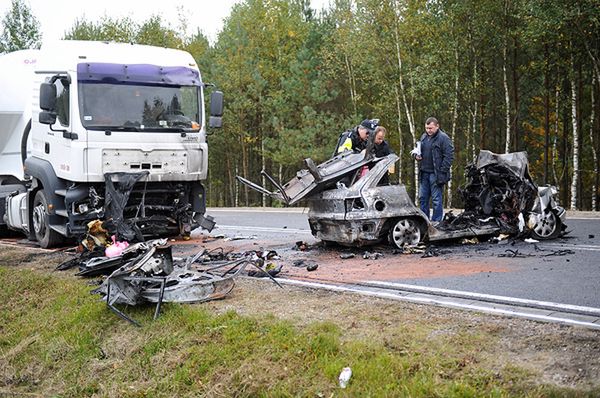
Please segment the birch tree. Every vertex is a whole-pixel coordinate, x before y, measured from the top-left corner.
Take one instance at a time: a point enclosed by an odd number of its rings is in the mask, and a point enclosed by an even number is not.
[[[572,152],[572,163],[573,167],[572,172],[570,210],[577,210],[577,200],[578,198],[577,191],[580,173],[579,166],[579,131],[577,110],[578,106],[578,102],[577,87],[575,73],[575,64],[574,57],[572,54],[571,63],[571,72],[569,77],[571,89],[571,112],[572,134],[573,149]]]
[[[598,159],[596,145],[594,138],[594,134],[595,112],[596,105],[594,92],[595,92],[596,81],[598,81],[599,77],[594,71],[592,74],[591,90],[590,91],[591,96],[590,100],[591,109],[590,113],[589,130],[590,147],[591,149],[593,161],[592,195],[591,210],[594,211],[598,210],[597,201],[598,192],[598,188],[596,183],[599,170],[598,169]]]
[[[504,24],[504,35],[502,47],[502,70],[505,106],[505,153],[509,153],[511,148],[511,136],[510,95],[508,84],[507,69],[507,52],[509,33],[508,21],[509,5],[509,0],[504,0],[503,14]]]

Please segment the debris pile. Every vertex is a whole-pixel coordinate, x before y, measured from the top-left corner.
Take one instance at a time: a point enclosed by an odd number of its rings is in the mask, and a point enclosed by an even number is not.
[[[135,306],[144,303],[156,303],[155,319],[159,314],[162,302],[196,303],[225,297],[233,289],[235,277],[243,273],[249,264],[248,276],[267,277],[280,286],[273,278],[281,271],[283,265],[274,263],[280,258],[275,251],[253,251],[242,253],[225,252],[221,247],[210,251],[205,249],[186,259],[177,259],[173,257],[171,248],[166,239],[156,239],[144,242],[133,243],[117,241],[115,235],[110,236],[102,221],[89,222],[87,233],[81,242],[79,255],[59,265],[56,270],[63,270],[78,267],[80,271],[75,275],[89,277],[108,275],[94,292],[101,295],[110,309],[124,319],[136,324],[137,322],[118,309],[115,305],[120,304]]]
[[[465,173],[468,182],[458,190],[464,202],[464,212],[456,216],[450,212],[436,228],[443,231],[454,231],[463,229],[497,226],[500,233],[513,235],[522,234],[526,236],[532,234],[539,239],[551,239],[565,232],[566,227],[562,221],[564,210],[555,201],[554,196],[556,192],[554,187],[537,187],[530,176],[526,151],[499,155],[482,149],[474,163],[467,165]]]
[[[147,242],[130,245],[120,255],[110,258],[96,258],[86,261],[86,271],[80,271],[78,275],[88,275],[116,268],[94,292],[103,296],[109,308],[121,317],[135,324],[139,324],[117,308],[114,304],[136,305],[144,303],[156,303],[155,318],[159,315],[162,302],[196,303],[223,298],[233,289],[235,277],[242,273],[249,264],[263,273],[262,265],[256,257],[246,256],[231,260],[222,251],[210,252],[203,250],[193,256],[183,260],[175,260],[165,238]],[[271,273],[264,274],[279,285],[272,277]]]
[[[277,264],[275,260],[280,260],[280,258],[276,251],[272,250],[266,251],[259,250],[257,251],[244,252],[244,256],[248,257],[255,263],[255,268],[248,271],[247,275],[254,277],[273,277],[280,273],[282,269],[282,263]]]
[[[519,216],[522,212],[532,209],[538,193],[537,188],[529,175],[527,158],[525,152],[520,152],[499,156],[487,151],[481,151],[476,163],[468,165],[465,172],[468,182],[460,191],[464,201],[465,212],[473,213],[485,217],[494,217],[500,224],[504,232],[513,233],[518,232]]]

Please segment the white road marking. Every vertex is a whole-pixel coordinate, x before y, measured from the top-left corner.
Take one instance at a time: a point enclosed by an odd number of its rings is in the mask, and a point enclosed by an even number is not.
[[[414,285],[381,281],[366,281],[365,283],[383,287],[387,287],[402,290],[421,293],[463,298],[466,298],[483,301],[490,301],[504,304],[528,306],[535,308],[550,309],[554,311],[580,313],[600,317],[600,308],[589,307],[527,299],[470,292]]]
[[[310,234],[312,233],[308,230],[289,228],[279,228],[265,227],[243,226],[221,225],[216,225],[215,229],[233,230],[261,232],[293,233],[304,234]]]
[[[286,284],[323,289],[333,291],[357,293],[368,296],[398,300],[431,305],[437,305],[445,307],[470,310],[499,315],[518,317],[543,321],[586,327],[596,329],[600,329],[600,323],[583,321],[559,316],[560,314],[554,316],[516,310],[510,310],[481,305],[477,305],[455,301],[450,301],[446,296],[443,301],[434,296],[426,297],[421,297],[384,292],[366,290],[357,288],[320,283],[286,279],[278,279],[279,282]]]
[[[309,212],[307,208],[207,208],[206,213],[209,214],[213,212],[224,212],[235,213],[239,212],[252,213],[291,213],[300,214]]]
[[[566,244],[568,245],[557,243],[543,243],[539,243],[544,247],[550,247],[560,249],[582,250],[583,251],[600,251],[600,246],[598,245],[584,245],[586,244],[578,245],[572,245]]]

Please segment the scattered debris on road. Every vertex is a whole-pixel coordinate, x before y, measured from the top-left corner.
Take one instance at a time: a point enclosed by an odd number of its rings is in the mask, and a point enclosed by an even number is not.
[[[576,254],[572,249],[547,250],[541,249],[535,246],[536,253],[521,253],[518,249],[514,250],[510,249],[506,249],[504,253],[500,253],[496,256],[501,257],[517,258],[536,257],[562,256]],[[544,254],[539,252],[547,252]]]
[[[309,248],[309,244],[303,241],[297,241],[294,248],[295,250],[304,251],[308,250]]]
[[[221,247],[209,251],[205,249],[186,259],[174,259],[167,239],[156,239],[139,243],[117,242],[114,235],[109,240],[106,232],[101,223],[94,223],[89,224],[89,231],[80,246],[80,252],[77,256],[62,263],[55,269],[62,270],[78,267],[77,276],[90,277],[108,275],[94,293],[100,294],[106,302],[108,307],[122,318],[138,325],[138,323],[115,306],[121,304],[133,306],[144,303],[156,303],[155,318],[159,316],[161,304],[165,302],[194,303],[223,298],[231,291],[234,285],[234,278],[243,273],[247,266],[251,266],[247,273],[248,276],[267,277],[279,285],[273,277],[281,271],[283,265],[275,262],[281,259],[274,250],[262,250],[239,253],[225,252]]]
[[[379,258],[384,256],[382,253],[378,252],[371,252],[365,251],[363,254],[363,259],[377,260]]]
[[[306,270],[310,272],[314,271],[318,268],[318,264],[316,263],[311,263],[306,266]]]

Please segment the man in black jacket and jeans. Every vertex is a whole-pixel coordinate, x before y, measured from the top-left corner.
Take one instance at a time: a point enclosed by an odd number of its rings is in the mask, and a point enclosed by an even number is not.
[[[443,207],[442,198],[443,188],[450,178],[450,170],[453,160],[453,146],[451,141],[447,134],[440,129],[438,119],[431,117],[426,120],[425,127],[426,132],[422,136],[420,140],[420,154],[415,152],[415,159],[420,162],[419,169],[419,186],[420,208],[432,221],[437,222],[441,221],[443,216]],[[431,199],[433,210],[433,216],[430,215],[429,204]]]

